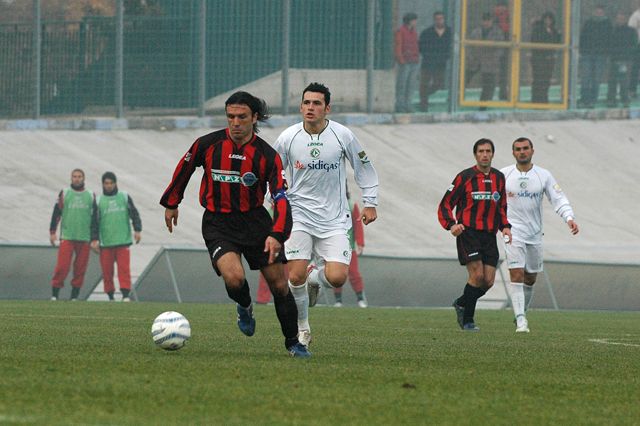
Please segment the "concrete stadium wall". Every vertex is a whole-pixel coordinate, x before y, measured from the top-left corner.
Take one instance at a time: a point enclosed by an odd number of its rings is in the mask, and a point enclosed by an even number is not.
[[[346,116],[336,115],[337,120],[348,124],[363,143],[380,176],[379,220],[366,227],[365,255],[456,258],[454,239],[437,222],[436,207],[455,174],[474,163],[471,144],[481,137],[489,137],[497,144],[494,166],[499,167],[512,163],[510,144],[518,136],[529,136],[534,142],[534,162],[551,170],[572,201],[582,232],[573,237],[547,203],[545,207],[545,253],[547,259],[592,262],[637,262],[640,257],[640,230],[635,224],[635,213],[640,206],[636,185],[640,178],[636,163],[640,153],[640,120],[604,120],[518,121],[514,114],[509,121],[483,121],[463,123],[415,123],[410,116],[408,124],[372,124],[373,117],[357,115]],[[78,166],[86,170],[88,188],[100,191],[100,175],[107,170],[117,173],[120,188],[129,192],[140,211],[143,224],[143,239],[141,245],[132,249],[132,267],[140,272],[161,245],[202,245],[200,227],[202,208],[196,203],[200,172],[194,175],[181,206],[178,226],[172,235],[166,232],[159,200],[179,159],[197,137],[213,129],[199,127],[204,124],[218,128],[225,125],[223,116],[210,118],[151,119],[153,129],[128,130],[0,130],[0,152],[2,156],[0,179],[0,198],[3,208],[5,226],[0,229],[0,241],[47,243],[49,221],[57,193],[68,185],[70,170]],[[272,127],[264,127],[259,135],[272,142],[286,125],[298,119],[293,116],[272,118]],[[106,128],[132,125],[136,120],[130,119],[125,122],[104,121]],[[491,120],[507,119],[498,115],[489,115]],[[64,129],[62,118],[57,125]]]

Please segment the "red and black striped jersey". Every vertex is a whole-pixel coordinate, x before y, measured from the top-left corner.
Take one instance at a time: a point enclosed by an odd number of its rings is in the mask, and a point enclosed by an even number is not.
[[[487,175],[475,166],[461,171],[455,178],[445,194],[438,207],[438,219],[442,226],[448,230],[455,224],[460,223],[467,227],[480,231],[495,232],[506,227],[511,227],[507,218],[507,202],[505,188],[505,176],[498,170],[492,167]],[[453,212],[455,207],[455,217]]]
[[[215,213],[231,213],[244,212],[263,207],[264,199],[268,187],[274,206],[273,224],[271,235],[282,243],[288,238],[292,227],[291,210],[286,194],[287,186],[280,156],[268,143],[256,135],[248,142],[240,147],[229,138],[228,129],[223,129],[198,138],[177,165],[171,182],[162,196],[160,204],[169,209],[177,208],[183,198],[185,189],[196,167],[203,167],[204,171],[199,192],[200,204],[209,211]]]

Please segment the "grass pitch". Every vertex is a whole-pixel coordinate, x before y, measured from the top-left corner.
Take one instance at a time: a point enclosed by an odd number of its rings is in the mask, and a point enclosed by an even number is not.
[[[313,307],[310,312],[314,338],[311,360],[288,358],[272,306],[256,306],[257,334],[250,338],[240,334],[235,323],[235,305],[129,303],[91,303],[0,301],[0,308],[3,330],[0,351],[0,424],[119,424],[126,425],[163,424],[588,424],[637,424],[640,414],[640,350],[639,313],[533,311],[529,314],[531,334],[515,335],[510,311],[477,311],[476,318],[480,333],[463,333],[457,327],[453,310]],[[170,353],[154,347],[149,330],[156,315],[167,310],[181,311],[191,322],[192,338],[184,349]]]

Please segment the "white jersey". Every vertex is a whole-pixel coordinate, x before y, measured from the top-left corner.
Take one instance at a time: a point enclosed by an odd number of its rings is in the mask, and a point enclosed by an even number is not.
[[[511,231],[514,240],[520,241],[530,244],[541,244],[543,232],[542,219],[542,203],[543,195],[547,196],[556,213],[562,217],[566,222],[575,216],[568,199],[549,171],[535,165],[527,172],[522,172],[517,169],[515,164],[501,169],[506,178],[507,208],[507,217],[512,226]]]
[[[314,236],[323,238],[342,233],[352,227],[349,205],[346,195],[346,160],[350,163],[354,171],[355,180],[362,191],[364,207],[372,207],[377,205],[378,176],[374,168],[354,134],[347,127],[327,119],[327,125],[320,134],[309,134],[304,128],[302,122],[291,126],[282,132],[276,141],[274,147],[281,156],[284,168],[288,173],[289,188],[287,192],[292,211],[293,223],[293,231],[302,230]]]

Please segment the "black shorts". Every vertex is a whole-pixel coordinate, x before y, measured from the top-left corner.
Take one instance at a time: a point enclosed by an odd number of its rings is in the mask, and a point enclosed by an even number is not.
[[[245,213],[215,213],[205,210],[202,220],[202,232],[205,243],[209,252],[212,265],[217,274],[222,275],[216,266],[218,258],[229,252],[234,252],[244,256],[251,270],[256,270],[269,265],[269,252],[264,252],[264,244],[272,228],[272,219],[266,209],[258,208]],[[287,263],[283,248],[275,262]]]
[[[496,267],[499,259],[499,254],[496,239],[496,234],[492,232],[480,231],[470,228],[466,228],[456,239],[458,258],[461,265],[465,265],[472,261],[481,260],[483,264]]]

